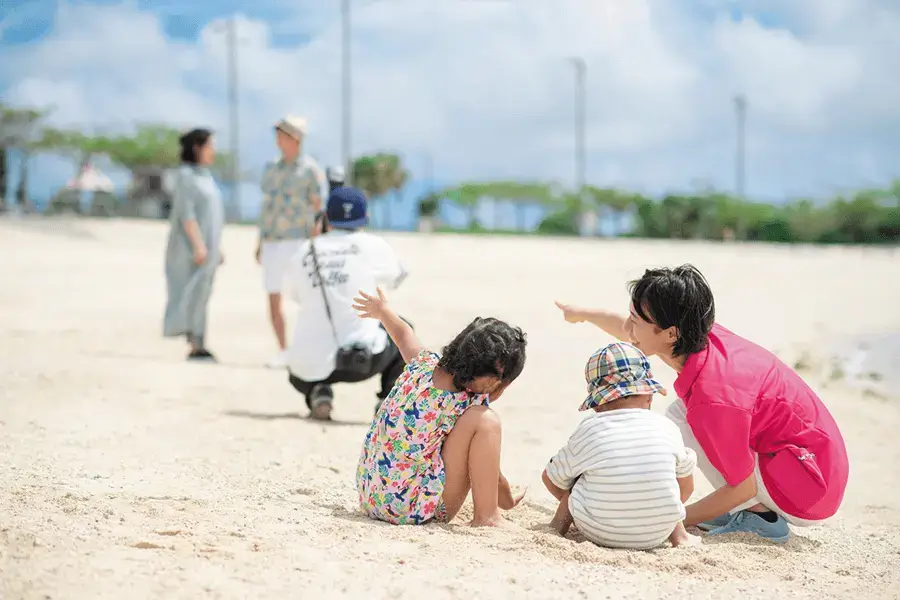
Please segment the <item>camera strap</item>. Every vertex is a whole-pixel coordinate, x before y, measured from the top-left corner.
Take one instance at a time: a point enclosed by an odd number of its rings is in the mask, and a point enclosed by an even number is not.
[[[310,237],[310,251],[313,262],[314,270],[316,277],[313,283],[315,286],[317,282],[323,298],[327,317],[329,321],[336,344],[340,348],[341,346],[333,319],[325,287],[325,283],[320,268],[314,241]]]

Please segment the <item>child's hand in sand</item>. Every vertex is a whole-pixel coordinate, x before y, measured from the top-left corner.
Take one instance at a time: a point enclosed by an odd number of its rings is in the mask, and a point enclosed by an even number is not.
[[[519,494],[513,495],[512,500],[512,505],[508,508],[515,508],[525,497],[527,493],[527,488],[524,488]]]
[[[381,320],[387,310],[388,300],[381,288],[378,287],[374,296],[367,294],[360,290],[354,300],[353,308],[357,311],[360,318],[369,318]]]
[[[522,489],[520,493],[514,494],[508,482],[504,477],[501,481],[498,496],[498,507],[504,510],[510,510],[518,505],[523,500],[527,493],[527,488]]]

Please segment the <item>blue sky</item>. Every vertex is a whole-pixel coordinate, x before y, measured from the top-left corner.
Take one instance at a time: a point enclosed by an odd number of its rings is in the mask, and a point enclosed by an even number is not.
[[[704,184],[731,190],[734,178],[734,94],[743,92],[749,99],[747,130],[747,189],[753,197],[774,201],[795,196],[825,197],[835,192],[884,183],[899,175],[900,129],[900,5],[890,0],[733,0],[430,0],[354,0],[354,153],[391,149],[404,155],[420,190],[427,156],[433,160],[435,182],[500,178],[573,180],[573,73],[567,57],[582,56],[588,65],[588,181],[597,185],[621,186],[655,194]],[[0,11],[0,98],[15,105],[55,106],[52,124],[92,131],[126,130],[136,122],[161,121],[180,128],[203,123],[218,130],[220,144],[228,144],[223,18],[239,14],[241,91],[241,152],[244,165],[255,170],[274,155],[270,125],[286,111],[307,116],[312,126],[307,149],[327,165],[338,161],[340,148],[340,0],[210,0],[194,5],[182,1],[3,0]],[[62,184],[75,167],[61,158],[43,157],[34,160],[35,192]],[[248,184],[244,196],[252,203],[257,192]],[[127,174],[114,173],[123,184]]]

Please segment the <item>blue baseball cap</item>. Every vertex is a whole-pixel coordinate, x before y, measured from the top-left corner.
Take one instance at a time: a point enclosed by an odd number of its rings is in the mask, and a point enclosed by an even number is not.
[[[356,187],[340,187],[334,189],[329,195],[326,214],[329,224],[336,228],[349,229],[355,229],[368,226],[367,201],[365,194]]]

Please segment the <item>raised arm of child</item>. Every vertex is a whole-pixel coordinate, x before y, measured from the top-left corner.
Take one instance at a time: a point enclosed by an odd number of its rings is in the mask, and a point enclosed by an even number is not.
[[[397,346],[405,362],[409,362],[422,351],[423,347],[421,343],[417,338],[412,328],[404,321],[389,307],[387,297],[379,286],[375,295],[370,295],[360,290],[354,301],[353,307],[359,314],[360,318],[372,318],[380,321],[391,338]]]

